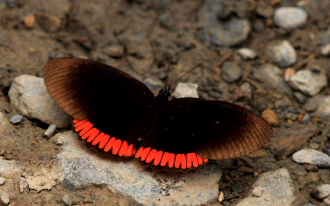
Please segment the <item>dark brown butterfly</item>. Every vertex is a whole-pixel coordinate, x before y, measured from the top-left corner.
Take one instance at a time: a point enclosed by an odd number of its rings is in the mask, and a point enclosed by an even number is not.
[[[142,161],[155,165],[179,168],[183,169],[197,167],[212,159],[225,159],[243,156],[258,149],[268,142],[272,133],[272,128],[264,119],[249,110],[234,104],[222,101],[213,101],[194,98],[184,98],[169,100],[170,95],[170,87],[160,90],[158,97],[153,95],[146,86],[131,76],[113,67],[94,61],[82,59],[62,58],[49,61],[45,66],[44,81],[50,95],[61,108],[74,118],[73,122],[75,129],[81,138],[105,152],[121,156],[141,158]]]

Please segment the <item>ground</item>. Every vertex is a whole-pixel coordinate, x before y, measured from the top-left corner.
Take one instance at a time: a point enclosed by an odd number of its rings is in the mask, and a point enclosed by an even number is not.
[[[287,39],[298,53],[297,65],[314,53],[317,57],[306,62],[307,66],[314,65],[326,71],[329,78],[329,58],[320,56],[320,42],[319,37],[329,28],[329,2],[312,0],[301,1],[293,0],[264,1],[274,9],[281,7],[306,3],[309,17],[305,25],[292,31],[287,31],[275,25],[272,17],[255,10],[261,1],[254,0],[244,1],[225,1],[227,15],[249,20],[252,28],[245,39],[233,45],[217,45],[204,39],[202,34],[203,24],[200,20],[204,14],[200,10],[209,1],[169,0],[146,1],[132,0],[114,0],[110,1],[94,0],[47,0],[43,1],[33,0],[0,0],[0,110],[8,119],[18,113],[10,105],[8,91],[13,78],[23,74],[29,74],[42,77],[44,64],[51,58],[66,56],[94,59],[117,67],[146,82],[150,81],[154,83],[155,93],[161,87],[172,82],[194,66],[202,64],[202,70],[197,69],[185,76],[180,81],[185,82],[198,83],[200,96],[204,98],[231,101],[247,107],[260,114],[269,107],[280,117],[279,124],[274,127],[274,137],[285,136],[288,130],[299,137],[302,127],[299,121],[288,118],[287,113],[302,113],[304,104],[294,98],[293,90],[287,93],[281,90],[271,89],[263,92],[267,85],[254,78],[253,69],[269,62],[266,52],[269,43]],[[289,170],[296,189],[296,201],[293,205],[302,205],[309,202],[318,205],[325,205],[310,194],[314,185],[330,182],[329,169],[315,167],[307,170],[307,175],[299,176],[300,165],[291,160],[292,151],[287,149],[279,150],[279,142],[273,141],[258,152],[248,157],[222,161],[223,173],[219,186],[219,191],[224,191],[225,197],[222,205],[234,205],[249,194],[251,186],[260,173],[284,167]],[[25,118],[15,127],[13,135],[20,137],[20,141],[8,140],[4,148],[0,148],[2,160],[15,160],[27,166],[26,172],[33,171],[42,166],[50,168],[57,164],[56,156],[62,148],[42,136],[48,125],[37,120]],[[70,195],[77,205],[128,205],[136,204],[132,199],[113,193],[102,187],[91,187],[77,191],[67,191],[61,185],[57,185],[50,190],[41,191],[25,190],[17,196],[16,202],[22,205],[63,205],[62,195]],[[305,134],[311,133],[306,140],[293,151],[313,147],[315,142],[320,146],[316,149],[330,146],[328,135],[329,121],[312,115]],[[232,83],[218,83],[224,81],[221,77],[221,66],[227,59],[242,67],[243,74],[240,79]],[[243,46],[254,50],[259,54],[257,59],[247,60],[238,58],[235,52]],[[235,92],[244,82],[251,82],[252,98],[236,98]],[[274,106],[276,100],[290,98],[289,109]],[[319,92],[325,95],[329,94],[329,85]],[[281,67],[283,73],[287,67]],[[292,141],[287,144],[297,143]]]

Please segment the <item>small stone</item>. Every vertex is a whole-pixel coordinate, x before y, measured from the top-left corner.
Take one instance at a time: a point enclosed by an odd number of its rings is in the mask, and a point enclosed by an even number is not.
[[[327,86],[327,77],[323,72],[319,71],[313,71],[306,69],[302,70],[300,70],[290,78],[289,83],[293,88],[299,90],[305,94],[312,96],[313,96],[320,92],[321,89]]]
[[[300,104],[302,104],[306,102],[307,100],[306,96],[299,92],[294,92],[294,96]]]
[[[308,102],[310,103],[305,104],[304,107],[305,111],[308,112],[313,112],[317,109],[317,105],[314,103]]]
[[[31,29],[35,26],[36,21],[36,17],[34,15],[30,15],[25,17],[24,18],[23,20],[26,28]]]
[[[107,48],[107,53],[111,56],[117,58],[119,58],[123,56],[124,54],[124,47],[119,45],[114,45]]]
[[[323,185],[318,185],[313,189],[313,193],[316,197],[320,199],[324,199],[324,198],[329,196],[330,194],[330,184],[321,184]]]
[[[23,116],[21,115],[15,115],[10,118],[10,122],[13,124],[17,124],[21,122],[23,118]]]
[[[285,41],[276,42],[269,45],[267,49],[267,54],[268,58],[273,62],[276,63],[281,66],[286,67],[294,64],[297,60],[297,54],[295,50],[291,44],[288,41],[284,40]]]
[[[50,124],[47,129],[44,133],[44,136],[48,138],[52,137],[55,133],[56,129],[57,128],[55,124]]]
[[[159,78],[155,77],[151,76],[153,77],[148,77],[144,79],[143,78],[143,83],[152,91],[155,93],[158,93],[160,89],[163,89],[164,87],[164,83]]]
[[[183,83],[179,82],[175,89],[173,93],[173,96],[177,98],[191,97],[198,98],[198,91],[197,93],[198,84],[190,83]]]
[[[252,196],[255,197],[261,197],[262,196],[263,188],[261,187],[257,187],[253,189],[252,192]]]
[[[221,190],[218,198],[218,202],[220,202],[220,203],[225,199],[224,194],[223,190],[222,192]]]
[[[292,159],[297,162],[300,163],[306,163],[316,165],[322,167],[330,167],[330,157],[327,155],[319,151],[312,149],[303,149],[293,154]]]
[[[328,56],[330,53],[330,44],[327,44],[321,48],[321,55],[326,56]]]
[[[250,100],[252,97],[252,92],[250,84],[247,82],[244,83],[235,90],[235,92],[231,97],[232,100],[235,101],[239,99]]]
[[[73,202],[72,198],[66,195],[64,195],[62,199],[65,204],[65,205],[69,206],[73,205]]]
[[[230,62],[225,62],[222,66],[222,77],[226,82],[231,83],[235,82],[235,81],[239,80],[239,79],[242,75],[242,71],[240,67],[234,63]]]
[[[308,171],[313,171],[311,172],[316,171],[318,170],[318,167],[315,165],[309,164],[304,164],[303,167]]]
[[[257,53],[253,50],[248,48],[242,48],[237,51],[240,56],[244,59],[249,60],[255,59],[257,57]]]
[[[311,172],[309,173],[308,174],[308,175],[312,182],[315,182],[319,180],[320,179],[318,173],[316,172]]]
[[[295,171],[296,174],[300,176],[305,176],[307,173],[306,169],[302,166],[299,166]]]
[[[257,14],[261,16],[266,18],[270,18],[273,14],[274,10],[271,4],[265,1],[258,1],[256,11]]]
[[[316,95],[316,96],[310,99],[309,100],[304,106],[304,108],[305,110],[310,112],[315,111],[315,116],[325,118],[330,118],[330,106],[329,108],[330,102],[330,97],[327,95]]]
[[[60,28],[62,23],[61,19],[55,16],[50,15],[46,13],[37,13],[36,16],[37,21],[41,28],[47,32],[56,32]]]
[[[279,26],[284,29],[288,29],[289,30],[305,25],[307,21],[307,17],[308,17],[307,13],[304,9],[297,7],[281,7],[277,9],[276,9],[274,13],[274,22]]]
[[[62,134],[63,133],[59,133],[54,136],[54,137],[56,140],[56,144],[59,145],[63,145],[64,143],[63,137]]]
[[[10,201],[10,197],[8,193],[6,192],[4,192],[0,194],[0,199],[2,204],[7,205],[8,205]]]
[[[6,179],[7,178],[1,177],[0,178],[0,185],[3,185],[5,183]]]
[[[309,145],[311,148],[316,150],[320,148],[320,144],[315,142],[310,142]]]
[[[310,115],[309,114],[305,114],[301,120],[300,123],[304,124],[308,124],[311,120]]]
[[[329,196],[325,198],[324,197],[323,201],[325,204],[330,205],[330,196]]]
[[[296,73],[296,70],[294,68],[290,67],[291,68],[287,68],[285,71],[284,76],[285,81],[288,82],[292,76]]]
[[[262,113],[262,117],[269,123],[274,126],[278,126],[279,124],[279,118],[277,114],[274,110],[268,109],[264,110]]]

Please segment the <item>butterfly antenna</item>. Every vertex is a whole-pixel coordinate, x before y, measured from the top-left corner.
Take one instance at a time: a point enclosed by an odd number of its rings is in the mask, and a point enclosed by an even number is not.
[[[174,84],[176,83],[186,75],[196,69],[202,65],[202,63],[200,63],[198,64],[191,69],[186,72],[180,77],[172,83],[168,86],[170,87]]]

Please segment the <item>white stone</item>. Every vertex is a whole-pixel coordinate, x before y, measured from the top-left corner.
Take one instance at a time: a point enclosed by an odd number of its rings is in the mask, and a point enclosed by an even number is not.
[[[299,163],[304,163],[311,164],[323,167],[330,167],[330,156],[326,155],[326,154],[316,150],[312,149],[303,149],[293,154],[292,157],[293,160]]]
[[[198,98],[198,91],[197,93],[198,84],[190,83],[183,83],[179,82],[175,89],[173,93],[173,96],[177,98],[191,97]]]
[[[301,26],[305,24],[306,24],[308,15],[307,16],[307,12],[303,9],[298,7],[281,7],[277,9],[276,9],[274,13],[274,22],[279,26],[285,29],[293,29]]]

